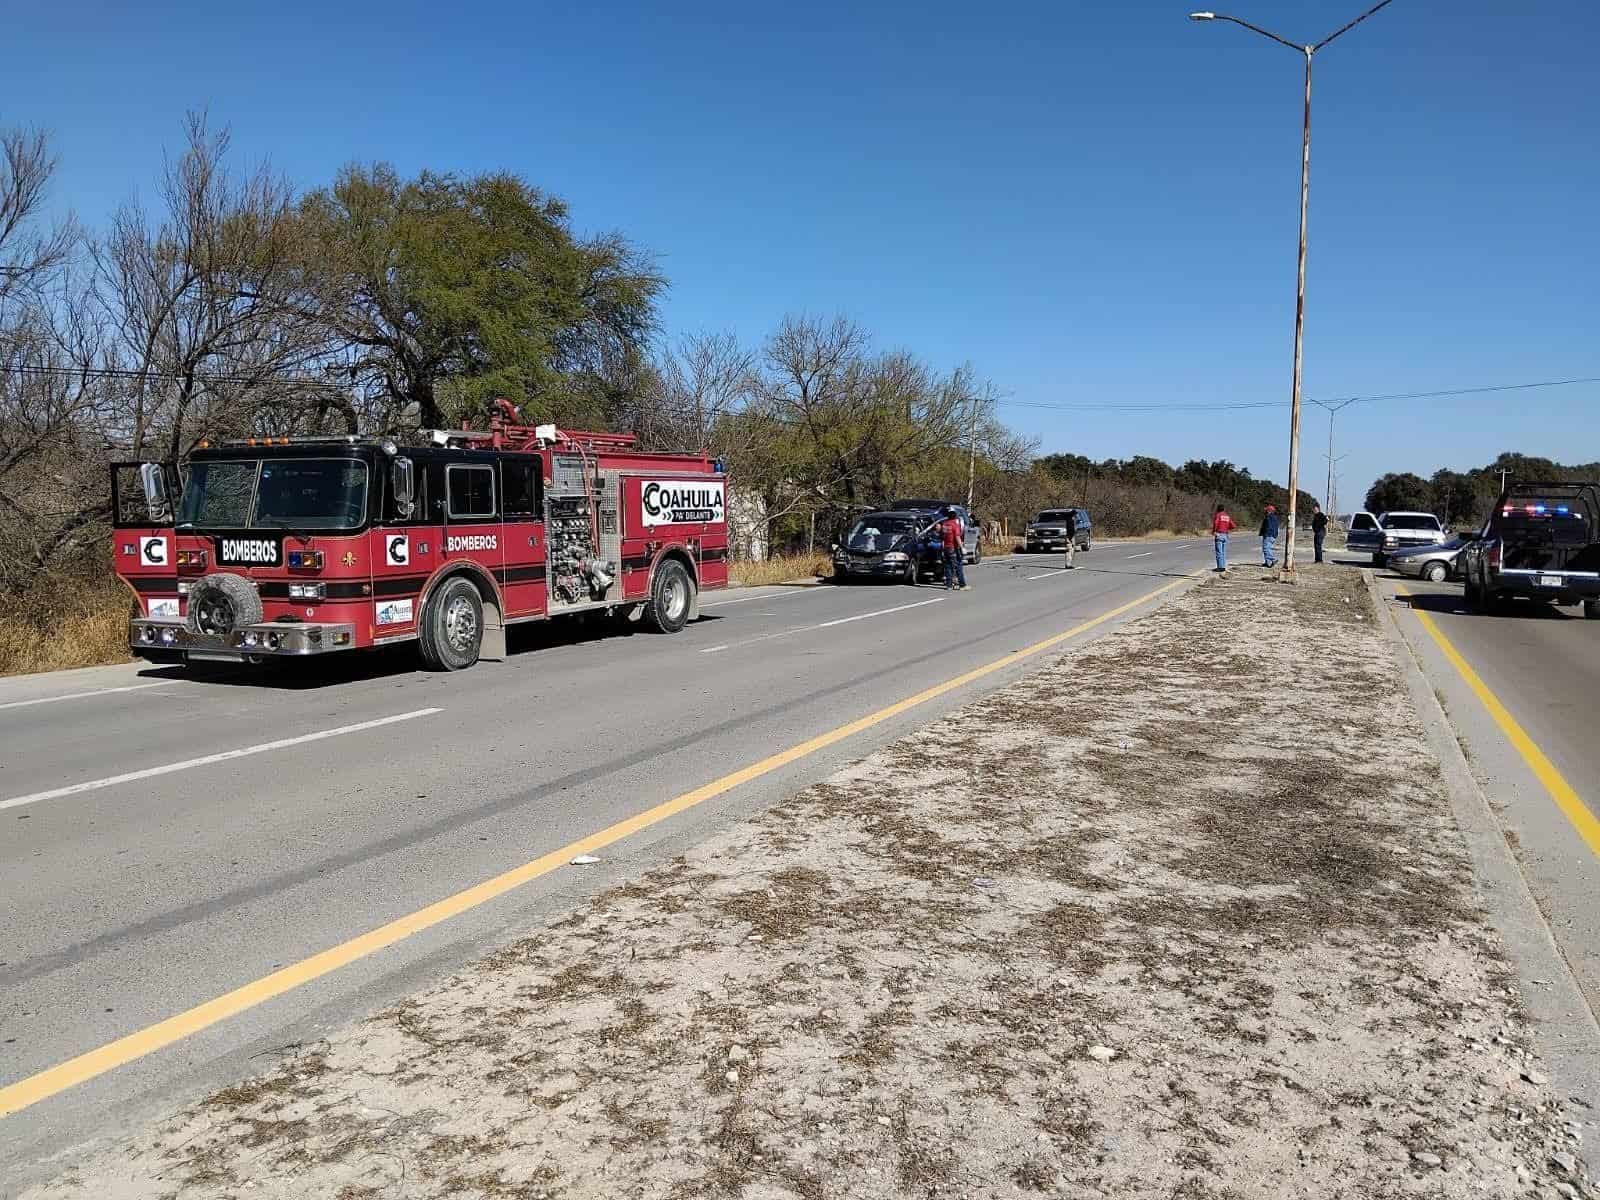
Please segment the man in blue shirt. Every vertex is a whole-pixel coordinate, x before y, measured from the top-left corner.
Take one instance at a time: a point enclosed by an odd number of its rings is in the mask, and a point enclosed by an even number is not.
[[[1266,506],[1264,517],[1259,531],[1262,539],[1263,565],[1268,568],[1275,567],[1275,548],[1280,529],[1279,518],[1275,506],[1270,504]]]

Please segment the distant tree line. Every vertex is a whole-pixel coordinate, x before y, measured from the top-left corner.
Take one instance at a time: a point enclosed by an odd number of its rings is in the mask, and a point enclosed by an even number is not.
[[[1249,469],[1238,467],[1226,460],[1189,460],[1177,468],[1150,456],[1137,456],[1127,460],[1109,459],[1096,462],[1074,454],[1052,454],[1038,460],[1040,466],[1065,483],[1069,491],[1075,486],[1086,503],[1096,483],[1114,483],[1128,486],[1166,490],[1179,494],[1216,498],[1232,507],[1235,516],[1256,517],[1270,504],[1287,513],[1288,489],[1267,480],[1255,478]],[[1311,494],[1301,490],[1298,496],[1297,512],[1308,517],[1316,500]]]
[[[99,231],[44,217],[56,160],[43,133],[0,128],[0,594],[106,577],[107,463],[118,456],[180,463],[203,438],[359,433],[410,439],[422,429],[482,424],[493,397],[511,398],[529,422],[637,431],[648,447],[708,447],[728,464],[746,542],[792,547],[824,538],[865,509],[907,494],[965,500],[970,481],[978,514],[1018,525],[1040,506],[1087,504],[1105,533],[1202,524],[1210,501],[1224,499],[1249,516],[1284,492],[1227,463],[1166,464],[1147,458],[1095,463],[1066,454],[1034,459],[1038,447],[997,418],[994,389],[969,367],[944,372],[906,352],[876,348],[865,330],[845,319],[793,315],[753,346],[722,333],[663,339],[656,306],[668,282],[648,255],[619,233],[581,234],[563,203],[512,173],[402,175],[386,164],[348,166],[328,185],[304,190],[264,168],[238,169],[226,135],[194,115],[149,200],[129,199]]]
[[[1372,485],[1365,497],[1366,508],[1374,513],[1403,510],[1433,512],[1449,525],[1465,526],[1478,524],[1501,493],[1502,479],[1509,482],[1572,481],[1592,481],[1600,479],[1600,462],[1566,465],[1545,458],[1504,451],[1491,463],[1463,472],[1440,468],[1427,478],[1413,473],[1392,473],[1383,475]]]

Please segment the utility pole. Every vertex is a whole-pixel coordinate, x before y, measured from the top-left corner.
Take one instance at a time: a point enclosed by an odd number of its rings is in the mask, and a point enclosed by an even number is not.
[[[1190,19],[1203,22],[1222,21],[1233,23],[1303,54],[1305,68],[1296,313],[1295,320],[1288,488],[1288,529],[1282,577],[1293,580],[1296,570],[1295,555],[1300,431],[1308,204],[1312,66],[1314,54],[1355,26],[1388,5],[1392,0],[1381,1],[1316,44],[1298,44],[1239,18],[1208,11],[1190,13]]]
[[[971,404],[969,452],[969,471],[966,501],[966,509],[970,515],[974,493],[977,434],[978,430],[978,412],[979,396],[973,395],[968,398]]]

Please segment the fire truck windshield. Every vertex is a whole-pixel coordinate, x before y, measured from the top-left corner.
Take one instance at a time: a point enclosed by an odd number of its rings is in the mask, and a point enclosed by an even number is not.
[[[366,517],[367,467],[361,460],[347,458],[200,460],[190,464],[176,522],[180,527],[238,529],[259,527],[325,531],[357,529]]]

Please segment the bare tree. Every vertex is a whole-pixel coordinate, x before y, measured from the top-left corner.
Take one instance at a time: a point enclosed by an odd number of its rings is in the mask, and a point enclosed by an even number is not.
[[[95,248],[98,295],[123,368],[128,375],[122,422],[113,433],[136,453],[179,459],[202,437],[254,431],[259,413],[272,414],[276,432],[316,423],[351,404],[334,380],[322,386],[283,382],[286,374],[300,374],[327,355],[327,333],[310,315],[303,293],[303,257],[292,187],[263,166],[242,177],[227,169],[228,132],[211,133],[202,114],[189,116],[183,155],[166,167],[161,186],[162,212],[154,217],[134,201],[116,214],[107,238]]]
[[[71,269],[81,244],[77,227],[70,218],[44,228],[42,214],[55,164],[44,133],[4,130],[0,132],[0,589],[15,591],[84,543],[86,531],[105,516],[97,470],[102,457],[96,429],[104,382],[93,370],[99,361],[100,336]]]
[[[79,246],[80,236],[75,222],[68,218],[47,229],[40,229],[38,220],[56,164],[50,152],[47,136],[40,130],[0,129],[0,329],[7,320],[7,311],[13,304],[33,304],[55,283]]]

